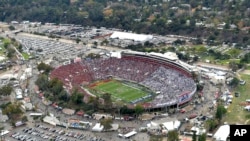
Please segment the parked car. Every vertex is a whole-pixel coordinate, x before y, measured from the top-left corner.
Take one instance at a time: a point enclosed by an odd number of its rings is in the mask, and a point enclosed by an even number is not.
[[[191,119],[195,118],[199,115],[195,114],[192,114],[187,118]]]
[[[184,109],[180,109],[179,112],[181,113],[185,113],[187,111]]]

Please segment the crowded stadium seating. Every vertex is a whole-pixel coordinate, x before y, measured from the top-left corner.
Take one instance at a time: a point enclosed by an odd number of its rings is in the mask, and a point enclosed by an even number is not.
[[[177,63],[170,60],[165,60],[145,55],[127,54],[122,54],[122,58],[112,58],[114,57],[106,58],[94,59],[82,60],[82,62],[74,63],[67,65],[61,66],[57,68],[51,72],[51,77],[53,78],[57,77],[63,82],[66,89],[72,89],[72,87],[80,87],[80,85],[85,85],[90,83],[96,80],[105,79],[111,76],[135,82],[145,86],[149,88],[158,94],[151,102],[151,107],[154,108],[168,106],[172,105],[177,104],[179,100],[179,96],[184,92],[188,92],[188,101],[196,91],[196,85],[194,81],[191,76],[191,73],[184,67]]]

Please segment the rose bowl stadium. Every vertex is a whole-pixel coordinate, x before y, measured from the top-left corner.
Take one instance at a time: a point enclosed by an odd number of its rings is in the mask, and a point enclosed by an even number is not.
[[[50,77],[59,79],[64,83],[64,88],[70,92],[73,88],[77,88],[83,93],[85,98],[91,96],[98,96],[104,93],[110,93],[113,100],[120,100],[128,104],[134,105],[140,103],[147,106],[144,108],[159,108],[176,105],[180,105],[186,103],[191,100],[196,91],[196,84],[192,77],[192,67],[189,65],[179,60],[176,54],[168,52],[164,54],[158,53],[146,53],[131,51],[123,51],[121,52],[110,52],[106,57],[95,59],[90,59],[76,60],[69,64],[60,66],[56,68],[51,72]]]

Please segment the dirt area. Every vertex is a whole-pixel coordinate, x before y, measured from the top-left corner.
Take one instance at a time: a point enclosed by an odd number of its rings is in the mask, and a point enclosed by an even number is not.
[[[184,108],[181,108],[187,112],[194,110],[193,109],[193,105],[189,105]]]
[[[143,114],[139,117],[141,120],[149,120],[153,119],[154,115],[155,114],[145,114],[147,113]]]
[[[0,23],[0,29],[6,31],[10,30],[9,29],[9,27],[8,29],[9,25],[2,23]]]
[[[245,74],[250,75],[250,70],[245,70],[240,73]]]
[[[197,65],[203,66],[218,68],[227,70],[230,69],[226,66],[219,65],[208,63],[201,62],[198,62],[194,64],[196,65],[199,66]]]

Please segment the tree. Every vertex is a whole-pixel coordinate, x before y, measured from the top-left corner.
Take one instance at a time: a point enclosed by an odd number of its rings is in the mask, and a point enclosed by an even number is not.
[[[137,117],[141,114],[143,113],[144,109],[142,105],[138,104],[135,106],[135,112]]]
[[[212,131],[217,127],[218,123],[218,121],[214,119],[210,119],[206,121],[205,126],[208,131]]]
[[[10,28],[8,29],[12,31],[15,30],[15,27],[11,25],[12,26],[7,27]]]
[[[200,83],[198,83],[197,86],[197,90],[198,92],[203,90],[204,87],[205,86]]]
[[[169,131],[167,136],[167,140],[170,141],[178,141],[179,139],[179,134],[177,130],[172,130],[174,131]]]
[[[87,55],[86,58],[90,58],[93,59],[102,57],[98,54],[91,53]]]
[[[61,100],[65,102],[67,102],[71,99],[70,98],[68,94],[65,90],[63,90],[59,93],[58,97],[60,101]]]
[[[81,41],[78,37],[76,40],[77,45],[80,41]]]
[[[173,44],[176,45],[183,45],[187,42],[184,40],[182,40],[178,39],[174,41]]]
[[[21,109],[21,103],[19,103],[15,102],[15,103],[8,104],[3,110],[3,114],[5,114],[9,116],[11,120],[16,121],[20,118],[21,118],[23,113]]]
[[[48,89],[48,85],[49,83],[47,75],[43,74],[39,75],[35,83],[37,86],[38,84],[39,89],[43,91]]]
[[[117,100],[116,102],[115,100],[114,107],[117,108],[119,116],[120,116],[121,112],[121,109],[124,104],[121,100]]]
[[[192,141],[196,141],[197,140],[196,131],[191,131],[193,132],[192,137]]]
[[[63,92],[63,84],[58,78],[54,78],[50,80],[48,86],[49,87],[51,92],[55,95],[58,95],[62,90]]]
[[[102,45],[107,45],[109,42],[106,38],[103,42],[102,40]]]
[[[199,60],[199,57],[195,55],[193,58],[193,61],[196,62]]]
[[[102,120],[101,118],[100,124],[103,126],[104,130],[105,131],[106,131],[112,128],[112,125],[111,125],[113,122],[114,121],[110,118],[103,118]]]
[[[17,47],[19,52],[22,52],[23,50],[23,48],[21,44],[19,44],[18,47]]]
[[[71,98],[72,102],[78,105],[78,104],[82,104],[83,102],[83,94],[78,92],[77,88],[76,90],[75,88],[71,96]]]
[[[221,121],[222,117],[226,114],[227,110],[225,108],[222,104],[219,104],[217,107],[216,114],[215,115],[216,119],[218,119],[219,123]]]
[[[89,12],[89,17],[92,21],[97,22],[101,22],[103,19],[103,13],[102,8],[103,8],[100,4],[94,3],[92,5],[91,3],[91,7],[88,12]]]
[[[124,106],[120,108],[120,113],[122,114],[126,114],[130,115],[134,114],[134,110],[133,110],[129,108],[125,105]]]
[[[238,70],[238,66],[236,62],[234,61],[230,61],[229,64],[229,69],[230,67],[232,71],[235,72]]]
[[[248,54],[245,54],[243,58],[241,58],[240,63],[249,63],[250,61],[250,53],[246,53]]]
[[[0,95],[2,96],[6,96],[10,95],[13,89],[11,86],[12,85],[7,84],[9,85],[6,85],[0,88]]]
[[[198,141],[206,141],[206,133],[204,133],[200,135],[198,139]]]
[[[236,58],[240,55],[241,51],[242,50],[235,48],[233,48],[229,50],[228,49],[227,53],[234,58]]]
[[[98,42],[94,41],[93,45],[94,43],[94,46],[96,46],[98,45]]]
[[[38,63],[37,69],[40,71],[44,71],[45,74],[48,74],[53,68],[49,65],[46,64],[42,62],[39,64]]]
[[[27,122],[28,120],[27,116],[23,116],[22,118],[22,122]]]
[[[199,81],[199,79],[198,74],[194,71],[191,72],[191,74],[193,79],[197,84]]]
[[[15,53],[15,49],[13,49],[10,45],[7,49],[7,56],[8,58],[12,58],[13,57]]]
[[[3,41],[3,45],[5,49],[7,49],[11,43],[12,42],[8,39],[4,39]]]
[[[104,107],[107,111],[108,110],[112,108],[112,102],[111,95],[108,93],[106,93],[102,95],[102,97],[104,100]]]
[[[91,103],[94,111],[96,111],[98,109],[99,105],[99,97],[98,96],[96,97],[91,96],[89,100],[89,103]]]
[[[234,77],[230,83],[229,81],[229,85],[233,87],[236,87],[239,83],[239,79],[235,77]]]

